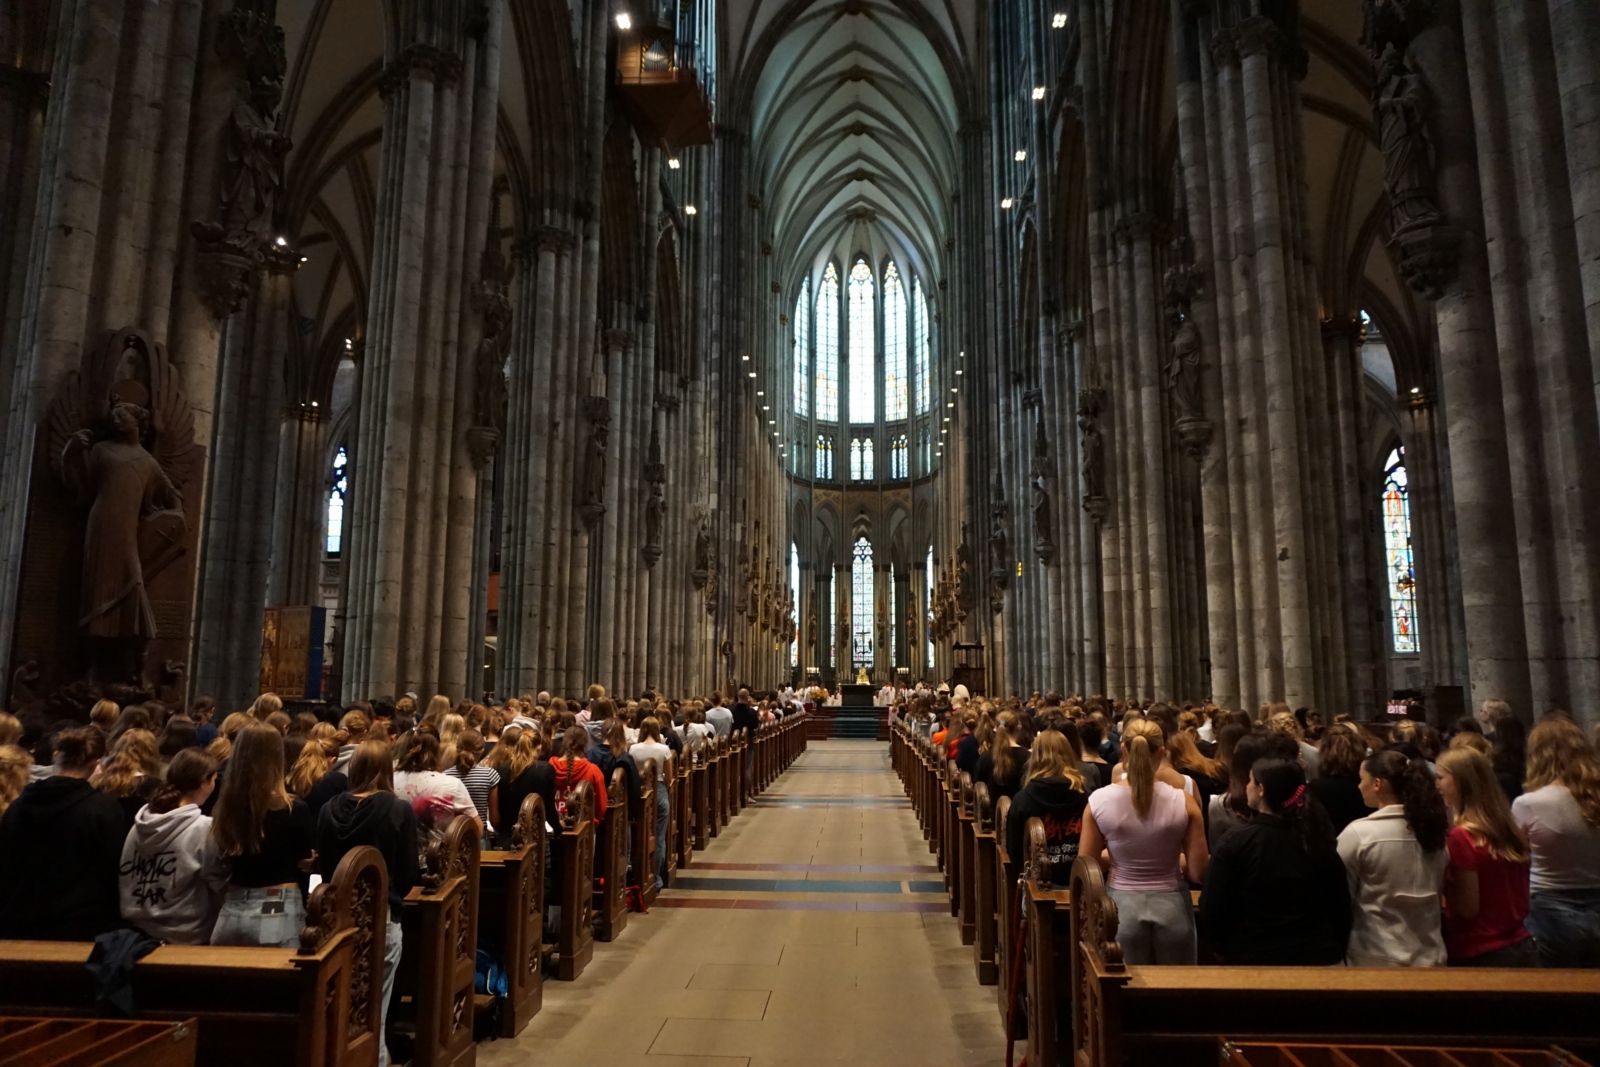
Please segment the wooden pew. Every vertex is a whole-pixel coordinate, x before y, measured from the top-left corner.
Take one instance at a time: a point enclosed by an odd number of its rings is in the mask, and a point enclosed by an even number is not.
[[[628,920],[626,884],[629,843],[628,793],[625,770],[620,766],[613,769],[609,784],[606,813],[599,825],[596,846],[596,876],[593,884],[595,927],[595,941],[611,942],[625,929]]]
[[[548,841],[546,815],[541,797],[532,793],[523,800],[513,832],[512,847],[509,851],[487,851],[480,855],[479,938],[496,946],[507,981],[507,994],[498,1000],[497,1036],[505,1038],[518,1035],[542,1006],[546,855]]]
[[[693,809],[694,799],[694,756],[686,745],[678,760],[675,770],[677,791],[674,797],[674,818],[677,828],[676,860],[678,869],[691,867],[695,838]]]
[[[575,980],[582,972],[593,955],[593,879],[595,856],[594,797],[590,783],[580,782],[567,792],[567,811],[559,843],[559,900],[561,916],[558,934],[558,957],[556,977],[564,981]]]
[[[238,1067],[375,1067],[378,1055],[388,881],[384,862],[378,850],[362,846],[347,853],[330,880],[312,893],[299,950],[283,948],[163,945],[140,960],[133,971],[136,1003],[141,1019],[160,1021],[198,1020],[198,1062]],[[82,1017],[94,1015],[95,984],[85,965],[94,945],[87,942],[0,941],[0,1010],[7,1014]]]
[[[996,858],[996,837],[994,827],[994,811],[987,784],[981,782],[974,784],[973,859],[975,924],[973,946],[977,979],[981,985],[995,985],[998,979],[996,948],[998,925],[998,892],[1001,887],[998,877]]]
[[[13,1065],[51,1064],[75,1067],[194,1067],[197,1053],[197,1021],[192,1019],[164,1023],[115,1020],[77,1020],[60,1018],[0,1016],[0,1064]]]
[[[401,920],[404,944],[390,1009],[391,1050],[398,1044],[392,1037],[409,1038],[415,1042],[411,1062],[417,1067],[469,1067],[477,1061],[473,1032],[478,1006],[475,984],[480,874],[480,828],[471,816],[458,815],[428,850],[421,883],[406,895]]]
[[[639,818],[632,823],[631,855],[635,884],[639,887],[643,904],[646,908],[655,901],[657,895],[656,882],[658,849],[667,847],[666,841],[657,841],[658,803],[658,770],[654,759],[647,759],[640,769],[641,786],[640,791],[641,809]],[[669,835],[671,822],[670,816],[667,821]]]
[[[975,893],[977,880],[974,867],[976,852],[976,841],[973,784],[968,772],[960,772],[958,779],[958,817],[956,827],[959,886],[959,929],[962,945],[972,945],[975,939],[976,913]]]
[[[1071,872],[1071,992],[1075,1063],[1080,1067],[1207,1067],[1218,1062],[1219,1039],[1332,1041],[1356,1044],[1447,1044],[1474,1047],[1562,1047],[1593,1061],[1600,1052],[1600,971],[1539,969],[1154,966],[1125,964],[1116,940],[1117,914],[1097,864],[1081,857]],[[1067,1050],[1057,1049],[1057,1063],[1068,1060]]]
[[[941,784],[942,788],[941,850],[944,857],[944,875],[950,898],[950,912],[953,917],[959,917],[961,904],[960,839],[959,811],[960,807],[960,788],[957,771],[953,761],[944,761],[941,765],[943,772]]]
[[[690,793],[690,819],[692,826],[691,850],[705,850],[712,835],[711,792],[710,784],[711,774],[712,740],[704,741],[694,757],[695,761],[691,770]]]
[[[1025,977],[1019,970],[1018,941],[1021,929],[1021,912],[1018,876],[1021,863],[1013,863],[1006,847],[1006,826],[1010,817],[1011,797],[1000,797],[995,810],[995,868],[997,892],[996,909],[997,920],[996,949],[997,1003],[1003,1030],[1012,1009],[1014,989],[1016,1009],[1011,1029],[1012,1036],[1020,1040],[1027,1035],[1027,1016],[1021,994],[1021,987]]]

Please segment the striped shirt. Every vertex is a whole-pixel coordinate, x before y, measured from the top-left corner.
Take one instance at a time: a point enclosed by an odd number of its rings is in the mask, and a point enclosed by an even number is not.
[[[464,773],[454,766],[444,773],[462,780],[465,785],[480,818],[486,827],[490,824],[489,801],[489,793],[500,784],[501,776],[497,770],[480,763]]]

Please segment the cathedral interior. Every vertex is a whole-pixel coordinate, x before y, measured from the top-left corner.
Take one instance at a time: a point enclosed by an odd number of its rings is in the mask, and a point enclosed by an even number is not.
[[[1600,7],[1587,0],[66,0],[2,0],[0,19],[0,681],[14,706],[95,679],[243,708],[264,688],[302,699],[575,692],[596,681],[623,693],[969,677],[995,695],[1044,690],[1250,709],[1271,700],[1368,717],[1398,698],[1600,716],[1600,120]]]

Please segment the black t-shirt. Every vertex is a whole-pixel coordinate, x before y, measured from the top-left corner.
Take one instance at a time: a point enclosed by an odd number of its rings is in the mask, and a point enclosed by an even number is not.
[[[1047,843],[1047,853],[1053,869],[1052,880],[1065,881],[1078,852],[1083,812],[1088,802],[1087,794],[1074,788],[1066,778],[1036,778],[1026,783],[1013,800],[1006,824],[1006,846],[1010,860],[1019,867],[1026,861],[1025,848],[1026,823],[1031,818],[1039,818],[1044,826]]]
[[[301,882],[303,875],[298,864],[310,857],[313,847],[314,824],[309,806],[303,800],[293,799],[291,807],[270,809],[265,820],[263,837],[258,851],[231,858],[232,874],[230,880],[232,885],[243,888],[260,888]]]
[[[329,771],[315,784],[304,799],[310,811],[314,823],[325,804],[334,797],[347,791],[349,787],[348,778],[343,771]]]
[[[529,794],[538,794],[543,800],[545,821],[553,827],[557,824],[555,801],[556,774],[553,767],[546,761],[536,760],[514,779],[504,779],[497,793],[498,809],[494,822],[497,832],[497,842],[503,847],[509,847],[523,801]]]
[[[961,736],[955,745],[955,752],[954,761],[958,770],[972,775],[976,772],[979,758],[980,748],[978,739],[975,735],[970,733]]]
[[[1360,792],[1358,776],[1322,776],[1312,779],[1308,784],[1308,790],[1322,805],[1332,821],[1336,834],[1357,819],[1363,818],[1371,812]]]
[[[976,770],[973,775],[974,780],[986,783],[989,787],[991,803],[997,804],[1001,797],[1013,797],[1022,788],[1030,758],[1027,750],[1013,745],[1015,750],[1012,754],[1010,773],[1003,779],[998,778],[995,769],[994,748],[979,757]]]

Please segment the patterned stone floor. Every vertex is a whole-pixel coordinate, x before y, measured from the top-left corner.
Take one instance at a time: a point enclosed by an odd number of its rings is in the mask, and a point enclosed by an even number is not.
[[[722,832],[645,915],[635,915],[617,942],[596,945],[594,960],[576,983],[546,982],[543,1009],[518,1039],[481,1044],[478,1061],[486,1067],[521,1064],[623,1067],[783,1067],[887,1064],[974,1067],[1004,1062],[1004,1043],[992,988],[976,983],[970,949],[961,946],[938,872],[889,762],[886,743],[814,741],[796,764]]]

